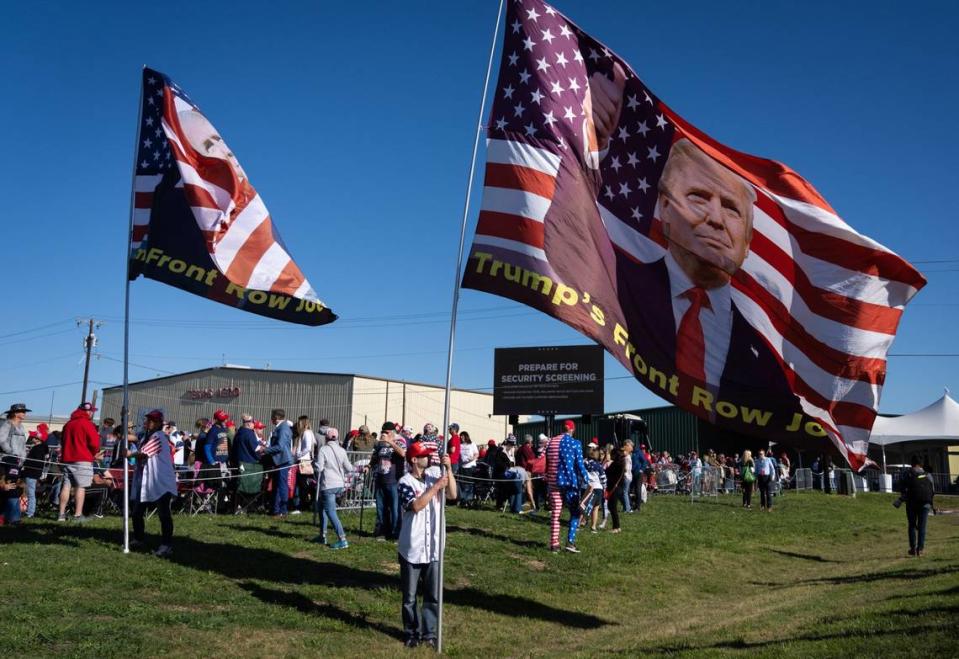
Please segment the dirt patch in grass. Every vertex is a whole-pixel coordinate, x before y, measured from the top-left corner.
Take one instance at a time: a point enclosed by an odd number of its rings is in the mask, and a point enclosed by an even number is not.
[[[383,561],[379,564],[380,567],[385,573],[393,575],[398,575],[400,571],[399,565],[397,561]]]

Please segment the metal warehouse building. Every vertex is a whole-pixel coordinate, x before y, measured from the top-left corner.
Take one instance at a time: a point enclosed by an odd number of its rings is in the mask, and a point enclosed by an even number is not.
[[[741,452],[745,448],[755,449],[768,447],[768,442],[754,438],[740,436],[717,427],[680,408],[673,406],[662,406],[591,416],[587,421],[582,417],[570,416],[577,424],[576,436],[584,443],[595,437],[604,442],[612,439],[612,426],[609,421],[619,415],[631,415],[642,418],[648,430],[645,434],[633,431],[630,437],[635,441],[647,442],[653,451],[668,451],[675,456],[694,450],[702,452],[710,448],[730,455]],[[536,436],[546,430],[544,421],[531,421],[515,425],[514,432],[519,436],[530,434]],[[553,430],[559,432],[559,423],[554,423]],[[626,439],[625,434],[620,440]]]
[[[411,426],[418,431],[429,421],[440,427],[443,421],[444,387],[358,375],[258,369],[223,365],[129,384],[131,420],[139,421],[145,412],[158,407],[184,430],[191,429],[196,418],[211,417],[215,409],[225,409],[234,419],[246,412],[267,423],[273,408],[285,409],[290,420],[305,414],[315,421],[325,417],[343,433],[364,424],[376,432],[385,419]],[[451,422],[456,422],[476,440],[502,439],[508,431],[506,416],[493,416],[493,397],[491,393],[453,389],[451,403]],[[122,386],[104,389],[100,417],[114,417],[119,423],[122,403]]]

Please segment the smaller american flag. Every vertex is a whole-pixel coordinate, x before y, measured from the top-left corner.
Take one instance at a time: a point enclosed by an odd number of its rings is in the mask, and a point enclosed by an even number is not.
[[[147,457],[152,457],[159,454],[161,447],[161,438],[165,439],[166,437],[162,432],[154,432],[143,444],[139,451],[140,454]]]
[[[151,222],[157,222],[159,213],[154,199],[161,183],[175,181],[174,187],[186,202],[201,233],[209,257],[228,281],[245,289],[285,295],[312,303],[313,308],[325,309],[311,286],[285,247],[266,207],[236,157],[219,132],[182,88],[164,74],[145,67],[143,74],[140,132],[134,180],[133,228],[131,240],[131,259],[150,242]]]

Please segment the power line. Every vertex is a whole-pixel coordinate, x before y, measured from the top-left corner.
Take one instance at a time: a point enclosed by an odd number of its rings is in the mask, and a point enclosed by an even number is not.
[[[73,320],[68,318],[49,324],[15,332],[3,335],[0,335],[0,339],[27,334],[32,332],[46,329],[60,325],[66,322]]]
[[[8,341],[0,344],[0,346],[4,346],[27,342],[39,339],[76,332],[74,328],[65,330],[24,338]]]

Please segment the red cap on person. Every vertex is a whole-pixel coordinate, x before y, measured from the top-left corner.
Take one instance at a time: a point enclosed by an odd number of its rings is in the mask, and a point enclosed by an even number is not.
[[[261,430],[265,428],[265,426],[262,422],[257,420],[258,421],[254,421],[254,429],[259,430]]]
[[[411,459],[421,457],[425,457],[432,454],[437,450],[433,447],[428,445],[424,442],[413,442],[407,451],[407,457]]]
[[[225,410],[219,409],[214,412],[213,418],[215,422],[223,422],[229,420],[229,415]]]
[[[83,402],[78,408],[78,410],[89,412],[94,412],[98,410],[92,403],[88,402]]]
[[[564,421],[564,426],[567,431],[571,432],[575,430],[575,424],[572,420],[568,419]]]
[[[157,409],[154,409],[144,415],[144,418],[149,419],[154,421],[163,422],[163,412]]]

